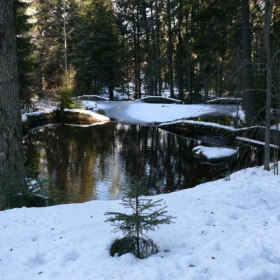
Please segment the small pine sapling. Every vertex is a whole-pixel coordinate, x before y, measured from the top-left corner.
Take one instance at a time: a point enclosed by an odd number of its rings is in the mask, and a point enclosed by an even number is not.
[[[143,179],[137,179],[133,178],[126,187],[122,188],[124,196],[121,205],[132,210],[131,214],[115,212],[106,212],[105,215],[113,216],[106,220],[106,222],[112,222],[116,228],[115,231],[122,231],[124,236],[116,239],[111,246],[110,251],[110,256],[115,256],[116,252],[120,256],[127,253],[132,253],[136,257],[142,259],[158,252],[158,246],[154,244],[152,240],[147,237],[144,233],[150,230],[154,230],[162,224],[169,224],[173,222],[171,221],[174,217],[166,215],[167,211],[165,210],[167,206],[161,206],[162,199],[154,201],[141,196],[148,193],[144,187],[145,183]]]

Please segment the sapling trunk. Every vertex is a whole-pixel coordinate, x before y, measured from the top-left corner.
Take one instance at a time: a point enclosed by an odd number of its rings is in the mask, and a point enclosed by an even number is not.
[[[138,258],[144,258],[150,255],[158,252],[158,247],[154,244],[152,240],[147,238],[143,231],[153,230],[161,224],[168,224],[172,223],[171,219],[175,218],[174,217],[166,215],[166,206],[162,207],[160,203],[162,200],[153,201],[152,199],[138,197],[146,190],[143,187],[144,181],[132,179],[127,187],[123,189],[124,194],[126,195],[121,204],[126,208],[132,209],[132,214],[113,212],[107,212],[104,214],[114,216],[105,220],[112,222],[116,227],[116,231],[122,231],[124,235],[122,238],[117,238],[113,243],[110,250],[110,255],[113,256],[117,253],[119,256],[126,253],[132,253]]]
[[[136,238],[137,246],[137,255],[139,259],[140,257],[140,236],[139,227],[140,229],[139,220],[139,210],[138,212],[139,206],[139,197],[137,196],[135,197],[136,203],[136,215],[135,213],[136,221],[136,236],[137,240]]]

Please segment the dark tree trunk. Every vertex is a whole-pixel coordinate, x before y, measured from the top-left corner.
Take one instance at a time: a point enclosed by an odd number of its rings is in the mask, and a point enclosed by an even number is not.
[[[6,166],[15,167],[18,160],[23,158],[22,143],[22,132],[19,96],[18,67],[17,62],[16,36],[15,19],[15,1],[0,0],[0,174]]]
[[[170,95],[173,99],[175,97],[174,94],[174,81],[173,83],[174,76],[173,71],[174,73],[173,66],[173,43],[172,36],[171,17],[171,4],[170,0],[167,0],[167,15],[168,33],[168,63],[169,77]]]
[[[147,16],[147,8],[145,4],[143,9],[142,7],[142,21],[144,25],[145,35],[145,47],[144,52],[147,53],[147,61],[145,77],[146,81],[146,91],[145,93],[149,95],[154,95],[154,68],[153,59],[155,54],[154,54],[153,50],[154,46],[154,42],[153,37],[150,33],[151,33],[151,29],[153,29],[153,23],[151,27],[149,27],[149,22]],[[151,8],[151,15],[150,20],[152,21],[153,16],[153,12]]]
[[[223,77],[224,61],[224,56],[221,57],[221,63],[220,61],[219,67],[220,71],[218,71],[219,77],[219,85],[218,96],[221,97],[223,92],[222,93],[223,87]]]
[[[134,15],[133,20],[133,43],[134,61],[134,98],[139,98],[139,94],[138,75],[138,59],[137,42],[137,37],[136,24],[136,20]]]
[[[254,100],[254,95],[252,89],[252,76],[253,68],[251,58],[251,35],[250,20],[249,22],[250,15],[249,0],[242,0],[242,34],[243,56],[243,83],[242,87],[243,93],[243,109],[245,110],[246,120],[246,124],[251,124],[253,120],[255,115]]]
[[[184,3],[180,2],[178,18],[178,37],[177,56],[177,77],[178,83],[179,97],[182,101],[184,98],[184,79],[183,74],[184,76],[183,57],[183,47],[184,49],[183,43],[183,39],[182,35],[183,31],[182,27],[183,23],[183,4]]]
[[[186,35],[186,41],[185,45],[186,51],[185,49],[186,55],[186,65],[187,63],[186,69],[186,73],[188,88],[188,102],[192,104],[194,98],[193,87],[193,69],[191,61],[190,39],[189,34],[189,29],[192,34],[194,31],[193,24],[191,24],[187,22],[186,25],[185,33]],[[188,11],[187,15],[186,13],[186,18],[191,18],[191,22],[195,22],[193,20],[194,15],[193,11]]]
[[[209,92],[209,82],[207,72],[203,72],[202,74],[204,86],[204,101],[206,102],[208,100]]]
[[[235,71],[236,81],[236,90],[235,88],[236,94],[239,98],[240,96],[240,94],[242,90],[242,83],[241,85],[242,77],[242,69],[240,69],[242,53],[241,55],[241,46],[240,41],[238,44],[237,42],[235,57],[236,73]]]
[[[267,58],[267,81],[266,98],[266,119],[265,140],[265,152],[264,167],[265,171],[270,169],[270,136],[271,114],[271,101],[272,79],[272,58],[271,54],[270,37],[270,27],[271,23],[274,4],[274,0],[267,0],[266,3],[266,8],[267,14],[266,12],[265,29],[265,33],[264,31],[265,37],[266,54]]]
[[[114,89],[111,85],[109,88],[109,96],[110,100],[113,100],[114,98]]]
[[[140,48],[140,26],[139,11],[139,7],[137,7],[136,15],[134,15],[133,20],[133,30],[134,50],[134,64],[135,88],[135,92],[134,97],[137,98],[141,99],[141,67]]]
[[[156,8],[157,6],[156,13],[156,72],[158,89],[157,94],[160,95],[161,95],[162,91],[162,77],[161,72],[162,68],[161,57],[160,42],[160,38],[161,22],[159,13],[158,8],[159,10],[158,6],[159,4],[157,0],[156,1]]]
[[[157,67],[158,67],[157,63],[158,59],[157,48],[157,42],[155,34],[155,30],[157,22],[157,12],[158,8],[157,5],[157,1],[155,1],[155,10],[154,10],[152,5],[152,1],[150,1],[151,5],[150,9],[151,17],[151,23],[152,35],[151,33],[152,45],[153,55],[152,59],[153,65],[153,91],[154,95],[158,95],[158,82]]]

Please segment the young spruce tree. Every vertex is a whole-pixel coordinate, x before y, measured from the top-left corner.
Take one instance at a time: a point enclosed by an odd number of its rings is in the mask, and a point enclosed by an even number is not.
[[[165,210],[167,206],[161,206],[162,199],[154,201],[150,199],[140,196],[148,193],[144,186],[144,180],[132,178],[129,182],[129,184],[122,189],[124,196],[121,204],[126,208],[133,210],[131,214],[112,212],[107,212],[104,214],[112,216],[105,221],[112,222],[116,229],[115,231],[123,231],[124,237],[115,239],[110,249],[110,255],[114,257],[116,253],[120,256],[127,253],[131,253],[138,258],[145,258],[158,252],[158,247],[152,240],[147,237],[145,233],[150,230],[155,230],[155,228],[162,224],[169,224],[173,222],[171,221],[174,217],[166,215],[167,211]]]

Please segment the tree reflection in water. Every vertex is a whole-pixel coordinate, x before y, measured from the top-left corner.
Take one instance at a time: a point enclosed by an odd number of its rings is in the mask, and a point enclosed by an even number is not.
[[[157,127],[107,123],[90,127],[68,126],[47,126],[30,132],[29,136],[25,140],[25,154],[28,163],[35,165],[41,176],[53,178],[56,188],[63,190],[72,189],[78,194],[80,198],[75,198],[70,202],[86,201],[98,199],[102,200],[117,199],[121,197],[120,188],[130,176],[145,177],[152,194],[166,193],[195,186],[203,181],[208,181],[222,177],[226,167],[214,167],[203,165],[193,157],[192,148],[203,142],[190,138],[184,138],[165,131]]]

